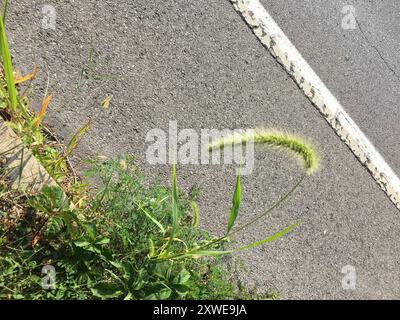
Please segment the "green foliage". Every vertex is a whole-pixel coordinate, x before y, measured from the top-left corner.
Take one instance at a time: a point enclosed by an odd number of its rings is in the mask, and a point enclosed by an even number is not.
[[[252,142],[289,150],[301,159],[306,173],[293,188],[267,210],[239,227],[235,227],[241,203],[241,176],[237,176],[231,211],[228,220],[226,236],[217,238],[199,227],[199,210],[194,198],[196,190],[189,197],[179,192],[175,165],[173,168],[171,189],[157,185],[147,185],[130,158],[122,157],[104,162],[88,161],[92,168],[87,174],[87,178],[94,177],[100,181],[99,186],[90,190],[94,193],[89,196],[87,184],[73,180],[66,189],[69,197],[58,187],[45,187],[38,196],[13,195],[0,177],[0,287],[0,299],[241,299],[253,299],[276,298],[273,294],[266,292],[249,291],[241,284],[235,287],[233,279],[217,263],[220,257],[234,252],[248,249],[274,241],[296,228],[299,224],[294,224],[263,239],[235,248],[225,248],[231,237],[251,226],[285,201],[300,186],[306,175],[314,172],[318,164],[316,153],[311,146],[297,137],[283,133],[258,130],[255,134],[246,133],[226,138],[210,145],[210,151],[231,144],[244,144]],[[46,96],[37,115],[29,109],[29,100],[20,93],[18,85],[23,81],[14,77],[4,24],[7,5],[6,0],[3,4],[3,14],[0,18],[0,52],[2,71],[0,75],[0,109],[8,124],[20,137],[25,144],[58,182],[65,182],[71,170],[67,158],[76,147],[90,127],[90,123],[84,124],[65,146],[50,141],[42,124],[51,96]],[[51,265],[56,269],[55,288],[50,290],[42,288],[43,267]],[[89,80],[102,80],[95,74],[92,50],[88,64],[82,72],[82,85]],[[33,72],[25,80],[35,77]],[[4,198],[8,204],[3,209]],[[109,100],[102,107],[108,107]]]
[[[8,5],[8,1],[3,1],[3,6],[2,15],[0,12],[0,56],[1,60],[0,73],[0,110],[7,121],[7,125],[15,131],[24,143],[38,159],[54,179],[60,183],[64,181],[68,172],[67,158],[76,147],[81,138],[89,129],[89,124],[86,124],[73,135],[70,141],[65,147],[55,143],[49,143],[46,131],[41,124],[52,97],[51,95],[45,97],[42,103],[40,110],[37,114],[30,110],[29,99],[19,91],[19,83],[35,78],[36,70],[18,82],[14,79],[14,75],[10,52],[8,45],[5,27],[5,19]]]
[[[0,246],[0,298],[5,299],[211,299],[268,298],[269,294],[255,294],[235,285],[233,280],[227,277],[222,267],[218,267],[215,259],[202,259],[201,256],[214,256],[213,252],[223,253],[223,241],[211,243],[216,240],[205,231],[198,228],[198,209],[191,198],[179,193],[175,176],[172,189],[157,185],[146,187],[143,179],[130,158],[122,158],[102,162],[90,161],[92,168],[87,174],[88,178],[95,177],[100,180],[100,185],[88,203],[78,208],[57,187],[45,187],[40,195],[29,197],[27,204],[34,214],[15,219],[12,231],[2,230],[5,243]],[[44,290],[41,286],[41,268],[46,265],[53,265],[56,271],[56,290]],[[202,248],[206,244],[209,251],[193,249]],[[176,230],[172,233],[174,222]]]

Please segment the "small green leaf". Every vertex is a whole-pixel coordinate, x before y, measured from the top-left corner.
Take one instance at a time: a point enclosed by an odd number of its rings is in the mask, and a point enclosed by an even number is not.
[[[106,237],[105,237],[101,239],[96,242],[97,245],[104,245],[110,243],[110,239]]]
[[[91,223],[82,223],[82,226],[87,233],[90,239],[94,240],[96,238],[97,234],[97,230],[95,225]]]
[[[87,247],[91,245],[91,243],[85,240],[76,240],[78,241],[74,241],[74,244],[78,247],[83,248]]]
[[[122,295],[123,291],[121,290],[119,285],[112,283],[103,282],[95,285],[91,290],[93,294],[94,295],[101,298],[106,299],[116,298]]]

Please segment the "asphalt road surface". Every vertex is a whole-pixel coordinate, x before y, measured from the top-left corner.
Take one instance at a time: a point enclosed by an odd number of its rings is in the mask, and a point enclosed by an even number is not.
[[[399,111],[400,89],[400,3],[395,0],[347,1],[337,0],[331,1],[261,0],[263,5],[324,82],[342,104],[353,119],[376,147],[395,171],[400,175],[400,115]],[[355,17],[355,23],[352,23],[349,9]]]
[[[307,180],[299,192],[262,222],[237,239],[242,242],[259,239],[301,218],[305,222],[296,231],[271,244],[237,255],[243,267],[231,269],[249,284],[277,291],[282,299],[319,299],[400,298],[400,242],[399,212],[374,181],[285,72],[261,45],[227,0],[81,1],[35,1],[21,0],[10,5],[8,29],[15,65],[25,72],[37,63],[41,68],[32,97],[38,106],[47,87],[55,96],[46,121],[57,134],[67,140],[88,118],[93,121],[93,129],[81,145],[73,160],[77,167],[83,170],[80,159],[98,154],[112,157],[123,152],[135,155],[140,167],[150,179],[169,183],[171,168],[167,165],[150,166],[146,160],[146,135],[149,130],[158,128],[168,131],[169,120],[177,121],[179,129],[224,129],[265,127],[286,130],[308,138],[320,152],[321,170]],[[359,22],[364,30],[341,30],[341,7],[336,0],[331,3],[319,1],[311,8],[311,1],[264,1],[265,6],[309,62],[395,169],[399,172],[397,109],[399,81],[388,65],[394,70],[399,67],[398,52],[398,26],[396,22],[400,6],[394,1],[386,1],[388,6],[372,1],[360,6]],[[187,192],[194,184],[200,187],[201,225],[217,235],[225,230],[235,179],[233,166],[201,165],[179,165],[178,170],[179,185]],[[243,178],[243,207],[239,222],[263,210],[287,190],[301,174],[296,161],[277,151],[257,150],[254,174]],[[57,13],[56,30],[43,30],[42,23],[44,5],[53,5]],[[341,272],[344,266],[354,266],[357,276],[355,290],[347,290],[341,285],[345,275]],[[106,95],[114,95],[110,108],[104,111],[99,105]]]

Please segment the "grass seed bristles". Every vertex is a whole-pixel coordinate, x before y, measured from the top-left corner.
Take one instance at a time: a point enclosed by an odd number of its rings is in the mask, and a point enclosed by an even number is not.
[[[209,150],[222,149],[227,146],[250,143],[266,145],[272,147],[288,150],[302,160],[303,167],[309,176],[316,171],[318,167],[318,157],[316,152],[310,144],[297,136],[282,132],[276,131],[271,131],[259,129],[252,131],[245,131],[241,133],[236,133],[218,140],[209,145]]]

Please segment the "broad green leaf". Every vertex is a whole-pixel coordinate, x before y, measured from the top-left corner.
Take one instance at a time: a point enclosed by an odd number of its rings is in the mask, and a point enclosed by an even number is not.
[[[176,293],[180,298],[185,298],[190,291],[190,288],[188,286],[180,284],[175,284],[171,285],[171,287]]]
[[[162,278],[166,280],[168,278],[170,271],[170,267],[171,267],[169,262],[161,262],[154,265],[152,272],[152,274],[156,275],[157,277]]]
[[[135,270],[132,264],[131,263],[126,261],[127,262],[123,262],[123,277],[127,280],[128,280],[130,286],[132,284],[135,278],[136,274]]]
[[[156,284],[149,288],[147,296],[143,299],[146,300],[166,300],[171,296],[172,292],[172,291],[170,288],[163,284]]]
[[[113,266],[119,270],[119,271],[123,271],[123,264],[119,262],[113,261],[106,261],[108,262]]]
[[[136,281],[132,288],[135,290],[140,290],[147,284],[149,280],[149,276],[145,269],[143,268],[141,268],[137,273]]]
[[[182,269],[177,276],[173,279],[173,283],[182,285],[184,284],[190,279],[191,275],[189,271],[185,269]]]
[[[75,238],[77,235],[77,229],[74,225],[74,223],[75,221],[76,225],[80,222],[79,221],[75,215],[71,212],[65,211],[61,212],[59,214],[63,221],[68,231],[72,238]]]

